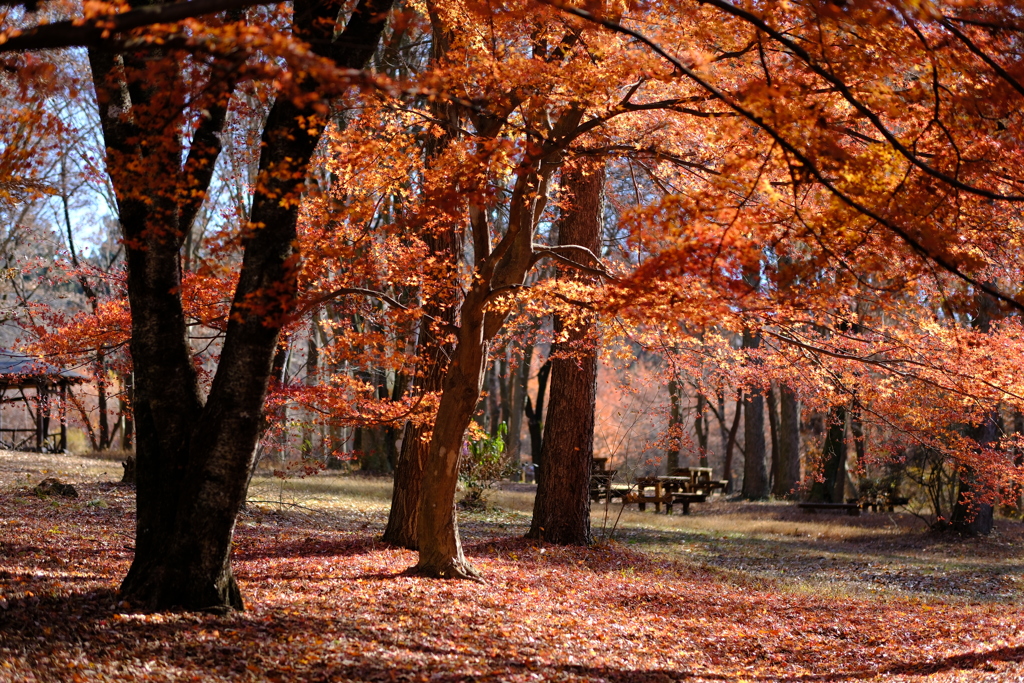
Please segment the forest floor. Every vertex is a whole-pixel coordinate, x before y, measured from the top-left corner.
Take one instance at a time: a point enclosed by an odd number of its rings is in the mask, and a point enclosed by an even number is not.
[[[379,543],[390,499],[387,481],[325,474],[301,480],[257,480],[238,525],[234,564],[248,609],[231,615],[142,614],[118,599],[115,589],[132,559],[134,490],[115,483],[122,472],[117,462],[0,452],[0,681],[548,681],[1024,681],[1024,534],[1019,523],[1001,520],[989,538],[963,540],[927,533],[919,521],[905,514],[807,515],[786,504],[719,501],[693,507],[691,516],[627,512],[616,521],[619,506],[594,512],[595,533],[605,540],[588,549],[549,546],[521,539],[529,523],[530,493],[517,491],[496,492],[493,511],[460,514],[465,553],[487,578],[487,584],[420,579],[406,574],[416,554]],[[78,487],[77,499],[36,496],[31,487],[51,475]]]

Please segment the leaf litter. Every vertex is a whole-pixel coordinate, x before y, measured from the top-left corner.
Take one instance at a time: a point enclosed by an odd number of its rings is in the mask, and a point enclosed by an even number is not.
[[[317,512],[296,508],[250,505],[238,524],[234,565],[248,609],[223,616],[181,613],[141,614],[119,600],[115,590],[131,561],[134,520],[134,491],[114,484],[83,483],[80,500],[55,502],[18,487],[0,494],[0,681],[635,681],[1005,681],[1024,680],[1024,611],[1019,604],[959,601],[946,603],[896,595],[863,598],[789,591],[762,577],[744,582],[705,562],[678,561],[613,543],[585,549],[541,545],[520,538],[525,528],[521,516],[496,514],[469,516],[462,527],[468,557],[487,576],[488,584],[431,580],[408,575],[417,555],[379,543],[384,517],[345,509]]]

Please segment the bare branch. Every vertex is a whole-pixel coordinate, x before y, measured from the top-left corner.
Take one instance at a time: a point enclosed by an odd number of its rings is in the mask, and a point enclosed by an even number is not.
[[[533,247],[534,255],[531,260],[531,266],[546,257],[551,257],[581,272],[605,279],[614,282],[620,281],[600,265],[600,259],[588,248],[577,245],[563,245],[548,247],[534,244]],[[588,266],[578,262],[561,253],[565,251],[583,254],[599,266]]]

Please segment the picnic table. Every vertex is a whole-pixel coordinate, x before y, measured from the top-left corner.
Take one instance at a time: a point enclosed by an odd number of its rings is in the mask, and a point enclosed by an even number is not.
[[[590,483],[590,497],[592,501],[598,502],[605,500],[609,503],[615,498],[623,498],[629,491],[629,487],[621,485],[614,485],[613,480],[618,470],[606,468],[607,458],[594,458]]]
[[[674,504],[682,504],[684,515],[689,514],[690,503],[703,502],[717,490],[724,490],[728,482],[720,480],[713,480],[711,468],[695,468],[674,469],[672,475],[664,476],[638,477],[637,482],[637,492],[623,501],[637,503],[640,510],[644,511],[648,503],[654,503],[656,513],[661,512],[661,506],[665,504],[667,515],[672,513]],[[644,491],[653,486],[654,496],[648,495]]]

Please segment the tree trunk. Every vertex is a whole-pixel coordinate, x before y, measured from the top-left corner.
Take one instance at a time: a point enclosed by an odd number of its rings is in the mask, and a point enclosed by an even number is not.
[[[668,383],[668,390],[670,402],[670,411],[668,429],[668,442],[669,446],[666,452],[666,470],[668,474],[681,467],[680,457],[682,425],[681,398],[680,384],[673,376]]]
[[[112,444],[112,436],[109,424],[108,407],[108,383],[106,361],[106,354],[102,348],[98,348],[95,361],[95,368],[97,375],[98,432],[99,436],[98,440],[100,450],[108,450]]]
[[[727,480],[726,493],[730,493],[734,490],[732,466],[738,428],[743,410],[743,393],[741,389],[737,394],[735,405],[736,406],[732,424],[727,433],[724,433],[725,423],[725,405],[724,394],[720,395],[719,401],[721,417],[721,425],[725,439],[725,449],[723,467],[723,478]]]
[[[977,498],[985,492],[984,488],[976,483],[973,469],[968,466],[962,468],[959,474],[959,489],[950,520],[951,528],[959,534],[966,536],[987,535],[991,533],[994,523],[994,506],[989,502],[983,502]],[[998,440],[997,414],[990,414],[983,423],[969,430],[971,436],[981,447]]]
[[[768,410],[770,443],[771,447],[769,461],[769,479],[774,491],[774,484],[777,472],[780,466],[779,437],[779,416],[777,394],[775,387],[770,387],[766,396],[766,402]]]
[[[560,316],[555,316],[555,339],[568,332],[566,341],[552,346],[550,401],[543,434],[542,463],[531,527],[526,537],[559,544],[586,545],[592,542],[590,522],[590,481],[593,464],[593,444],[596,396],[597,356],[593,346],[594,323],[588,320],[577,328],[566,331]],[[603,164],[563,170],[563,186],[573,198],[559,225],[559,246],[578,245],[599,254],[602,211],[602,200],[605,176]]]
[[[748,391],[744,404],[744,479],[741,493],[745,498],[755,500],[767,498],[770,491],[764,433],[764,398],[760,389],[753,388]],[[743,334],[743,348],[756,349],[760,344],[760,336],[745,330]]]
[[[465,560],[458,531],[455,496],[463,438],[480,397],[486,362],[487,342],[484,336],[484,300],[487,294],[476,287],[467,297],[477,299],[464,305],[458,344],[443,380],[441,400],[435,420],[424,469],[417,532],[417,542],[420,554],[417,568],[425,574],[442,578],[470,578],[479,576]]]
[[[694,425],[699,451],[699,466],[705,468],[709,467],[708,457],[709,441],[709,426],[707,414],[707,409],[708,403],[704,394],[698,391],[697,398],[696,414]]]
[[[401,450],[395,470],[391,507],[386,528],[382,540],[393,545],[413,550],[419,549],[417,540],[424,468],[428,457],[432,424],[410,421],[406,426]],[[414,381],[417,392],[427,396],[442,391],[449,359],[455,351],[455,345],[446,341],[449,336],[448,328],[454,328],[461,302],[461,288],[456,284],[445,292],[439,293],[424,306],[423,329],[417,341],[417,356],[422,359]],[[461,227],[453,224],[450,229],[427,233],[423,236],[430,253],[437,262],[446,265],[449,272],[441,275],[452,277],[465,252],[464,233]]]
[[[809,500],[815,502],[842,503],[845,486],[845,465],[846,445],[845,436],[846,406],[841,405],[830,408],[828,412],[826,437],[823,448],[821,464],[821,478],[816,477],[811,489]]]
[[[530,360],[532,356],[532,345],[523,350],[522,357],[518,363],[512,362],[515,368],[509,380],[509,423],[506,450],[512,462],[517,466],[521,463],[522,435],[522,425],[525,412],[525,403]]]
[[[446,372],[424,472],[417,540],[420,554],[417,570],[426,575],[440,577],[474,578],[478,573],[465,561],[458,533],[455,498],[460,456],[464,435],[480,397],[489,342],[500,330],[508,314],[508,310],[486,309],[494,293],[521,287],[534,261],[533,235],[547,197],[547,182],[553,167],[539,173],[540,159],[527,155],[517,168],[515,185],[509,203],[508,229],[492,251],[486,212],[470,211],[476,267],[462,306],[456,346]],[[574,113],[577,125],[583,113]]]
[[[773,495],[780,498],[791,497],[800,480],[800,460],[799,447],[800,435],[799,406],[796,395],[787,385],[779,384],[779,400],[780,406],[778,448],[779,456],[773,484]]]
[[[539,471],[542,465],[543,449],[543,427],[545,399],[551,367],[551,362],[549,358],[539,369],[537,376],[538,387],[536,403],[532,402],[528,393],[525,398],[525,409],[530,437],[531,447],[531,460],[535,467],[535,475],[539,476]]]
[[[951,527],[959,534],[968,536],[987,535],[992,531],[994,520],[994,509],[992,503],[979,500],[987,492],[976,480],[973,468],[968,464],[964,464],[959,471],[959,489],[951,517]],[[969,429],[968,433],[981,448],[999,439],[998,424],[1000,417],[997,409],[986,416],[982,423]],[[977,297],[978,312],[972,321],[972,327],[983,333],[989,334],[996,303],[991,296],[980,293]]]
[[[243,500],[262,422],[261,414],[280,328],[294,310],[299,260],[295,251],[298,206],[307,164],[319,139],[318,112],[310,105],[297,106],[288,97],[279,97],[272,106],[263,134],[259,177],[250,220],[243,233],[244,256],[218,366],[205,405],[200,394],[181,302],[181,249],[213,170],[231,86],[215,101],[194,136],[183,173],[178,175],[183,152],[167,137],[179,108],[167,99],[182,91],[177,83],[147,81],[150,65],[135,55],[125,55],[123,72],[115,55],[94,50],[90,53],[108,156],[126,248],[128,294],[132,315],[131,351],[136,375],[137,467],[137,529],[134,561],[121,587],[122,596],[134,606],[156,610],[172,608],[221,611],[242,606],[241,596],[230,566],[230,549],[235,520]],[[377,45],[392,0],[362,0],[333,49],[330,43],[338,10],[323,3],[296,17],[296,33],[343,67],[363,68]],[[193,192],[167,192],[168,178]]]

